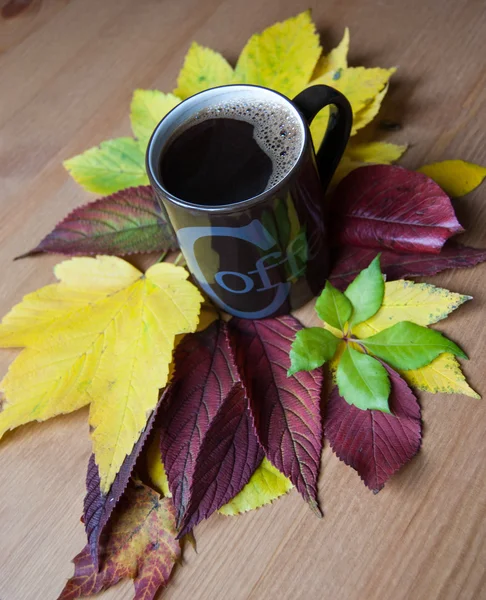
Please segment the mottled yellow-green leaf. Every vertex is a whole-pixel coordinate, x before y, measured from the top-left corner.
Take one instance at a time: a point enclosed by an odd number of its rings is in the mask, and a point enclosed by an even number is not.
[[[309,85],[323,84],[328,85],[342,92],[350,102],[353,113],[353,117],[375,100],[376,96],[380,94],[388,83],[391,76],[396,70],[395,68],[389,69],[357,67],[352,67],[327,73],[313,81]],[[327,126],[329,110],[324,108],[312,122],[311,131],[315,147],[318,148],[322,142]],[[356,133],[359,128],[357,122],[353,122],[352,135]]]
[[[173,94],[166,94],[156,90],[145,90],[139,89],[134,92],[131,104],[131,111],[130,118],[133,132],[145,152],[148,142],[155,128],[165,115],[177,105],[181,100]]]
[[[472,297],[455,293],[443,288],[439,288],[430,284],[420,283],[404,280],[398,280],[385,283],[385,293],[382,306],[374,316],[353,328],[353,334],[360,338],[368,337],[401,321],[409,321],[424,326],[435,323],[444,318],[454,310]]]
[[[153,439],[148,448],[146,456],[147,472],[154,487],[166,497],[172,497],[172,495],[169,488],[167,475],[161,458],[160,441],[160,433],[158,430],[154,435]]]
[[[481,184],[486,177],[486,167],[461,160],[446,160],[421,167],[418,171],[433,179],[450,197],[461,197],[472,191]]]
[[[478,399],[481,397],[468,384],[462,372],[459,364],[456,358],[450,353],[443,353],[428,365],[419,369],[414,370],[400,371],[401,374],[409,384],[421,390],[436,393],[456,393],[463,394]]]
[[[317,33],[309,11],[306,11],[285,21],[277,23],[266,29],[260,34],[253,35],[245,46],[238,60],[235,70],[235,83],[242,83],[259,85],[271,88],[291,98],[304,89],[308,83],[321,53],[321,49]]]
[[[390,85],[387,83],[381,92],[376,95],[372,101],[367,104],[354,115],[353,124],[353,130],[355,133],[370,123],[375,118],[379,111],[383,100],[387,93]]]
[[[185,58],[183,66],[179,74],[177,82],[178,86],[173,93],[180,98],[185,99],[197,93],[212,87],[226,85],[233,83],[233,70],[229,64],[223,56],[209,48],[201,46],[195,42],[193,42]]]
[[[100,146],[89,149],[83,153],[65,161],[63,164],[75,181],[88,191],[104,195],[114,193],[127,187],[145,185],[149,183],[145,168],[145,153],[140,144],[132,138],[125,137],[102,142]]]
[[[229,502],[218,510],[221,513],[228,516],[235,515],[259,508],[264,505],[270,503],[274,500],[287,493],[293,486],[289,479],[286,477],[265,458],[262,462],[243,489]]]
[[[326,55],[322,55],[315,68],[312,79],[316,79],[328,72],[332,72],[348,67],[347,58],[350,40],[349,29],[346,27],[341,41],[337,47],[332,50]]]
[[[102,493],[107,493],[126,457],[131,451],[157,402],[159,390],[166,385],[176,335],[194,331],[197,326],[202,297],[195,287],[187,281],[188,271],[165,262],[154,265],[143,274],[120,258],[102,256],[95,258],[75,258],[60,264],[55,270],[60,282],[31,294],[8,314],[0,328],[0,343],[5,346],[20,345],[27,346],[13,362],[0,386],[5,398],[0,418],[0,437],[6,431],[35,420],[42,421],[91,403],[89,420],[94,452],[100,475]],[[81,300],[74,299],[78,292]]]

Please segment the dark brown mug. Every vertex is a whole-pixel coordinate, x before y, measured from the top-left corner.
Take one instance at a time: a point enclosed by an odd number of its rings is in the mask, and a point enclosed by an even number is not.
[[[146,161],[148,174],[157,198],[169,218],[190,271],[199,286],[220,308],[232,315],[244,318],[258,319],[287,313],[301,306],[322,290],[329,271],[328,238],[324,194],[343,153],[349,137],[352,123],[352,112],[348,101],[341,93],[328,86],[318,85],[307,88],[292,101],[271,89],[247,85],[230,85],[207,90],[185,100],[168,113],[155,129],[148,146]],[[301,143],[296,161],[280,181],[262,193],[235,203],[213,205],[199,204],[176,197],[165,187],[161,172],[161,159],[168,146],[188,121],[203,110],[236,97],[247,104],[256,101],[278,103],[297,118]],[[315,154],[309,129],[309,125],[318,112],[327,105],[331,109],[326,135],[319,151]]]

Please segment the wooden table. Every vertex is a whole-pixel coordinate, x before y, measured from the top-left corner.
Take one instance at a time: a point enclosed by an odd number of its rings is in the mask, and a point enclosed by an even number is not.
[[[486,67],[486,6],[482,0],[332,0],[313,2],[306,0],[166,0],[35,0],[24,12],[8,20],[0,19],[0,111],[1,243],[0,311],[2,315],[25,294],[53,280],[52,267],[60,258],[44,257],[12,263],[12,258],[36,244],[67,211],[89,199],[62,168],[61,161],[105,139],[129,133],[128,109],[132,91],[138,87],[171,90],[191,39],[236,58],[248,36],[277,20],[296,14],[311,4],[327,49],[339,40],[345,25],[351,28],[351,64],[400,66],[381,115],[404,123],[402,131],[385,135],[388,140],[412,144],[402,164],[413,168],[436,159],[459,158],[486,164]],[[318,495],[326,516],[318,521],[295,491],[269,507],[240,518],[213,517],[197,528],[198,555],[190,547],[166,594],[169,599],[222,599],[417,600],[486,598],[486,408],[482,402],[459,396],[420,394],[425,422],[422,452],[376,496],[364,487],[357,476],[325,448]],[[80,520],[86,466],[90,450],[86,410],[48,422],[24,427],[4,437],[0,452],[0,600],[48,600],[56,598],[73,569],[70,560],[86,543]],[[472,386],[485,395],[486,343],[486,265],[471,270],[448,272],[429,281],[475,296],[473,300],[440,326],[473,357],[464,367]],[[469,244],[486,247],[486,190],[484,186],[458,204],[459,218],[472,230],[463,237]],[[132,599],[132,584],[128,581],[105,594],[105,599]],[[16,352],[1,351],[1,367],[4,372]]]

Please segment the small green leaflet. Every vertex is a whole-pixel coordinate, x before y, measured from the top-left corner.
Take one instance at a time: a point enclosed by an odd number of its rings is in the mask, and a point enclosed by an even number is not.
[[[353,311],[353,307],[350,300],[344,294],[338,290],[327,280],[324,290],[318,298],[315,305],[316,311],[321,320],[344,332],[344,327],[346,323],[350,318]]]
[[[372,317],[379,309],[383,301],[384,293],[384,281],[380,266],[380,255],[378,255],[367,268],[362,271],[358,275],[345,291],[345,295],[351,301],[353,308],[353,314],[350,322],[350,326],[356,325]]]
[[[406,370],[419,368],[428,364],[442,353],[449,352],[459,357],[467,359],[467,355],[453,342],[449,340],[437,331],[406,321],[402,321],[370,337],[360,340],[361,344],[374,354],[382,359],[394,368]]]
[[[290,351],[291,366],[288,371],[288,375],[290,376],[299,371],[310,371],[321,366],[327,361],[331,360],[334,355],[341,340],[325,329],[316,327],[298,330]]]
[[[367,409],[378,410],[389,413],[388,399],[390,392],[390,382],[386,370],[380,362],[371,356],[362,353],[347,345],[337,368],[336,379],[340,395],[349,403],[363,410]]]

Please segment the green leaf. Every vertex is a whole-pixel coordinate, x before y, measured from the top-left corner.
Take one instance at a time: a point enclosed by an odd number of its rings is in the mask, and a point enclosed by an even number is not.
[[[314,327],[301,330],[297,332],[296,337],[291,347],[290,353],[291,365],[288,371],[288,377],[299,371],[310,371],[323,365],[326,361],[331,360],[334,355],[341,340],[328,331],[318,327]]]
[[[88,191],[105,195],[113,193],[128,187],[135,187],[148,184],[149,182],[145,169],[145,156],[143,150],[137,141],[132,138],[125,137],[102,142],[99,147],[89,149],[83,153],[65,161],[64,165],[75,181]]]
[[[315,308],[319,318],[332,326],[343,331],[346,323],[350,318],[353,311],[353,307],[349,299],[343,293],[337,290],[328,280],[324,289],[316,302]]]
[[[340,395],[349,403],[362,410],[370,409],[390,413],[388,402],[390,391],[390,383],[386,369],[379,361],[348,346],[343,353],[336,372],[336,379]]]
[[[132,129],[135,136],[138,140],[144,151],[147,148],[148,142],[155,128],[165,115],[181,102],[179,98],[172,94],[166,94],[156,90],[145,90],[139,89],[134,92],[131,104],[131,110],[130,114]]]
[[[360,272],[344,293],[351,302],[353,307],[353,314],[350,323],[351,327],[365,321],[374,315],[379,309],[382,303],[384,295],[384,281],[380,266],[380,255],[377,255],[368,267]]]
[[[420,368],[428,364],[445,351],[467,360],[467,355],[454,343],[438,332],[408,321],[402,321],[370,337],[360,340],[360,343],[373,353],[395,368],[407,370]]]

